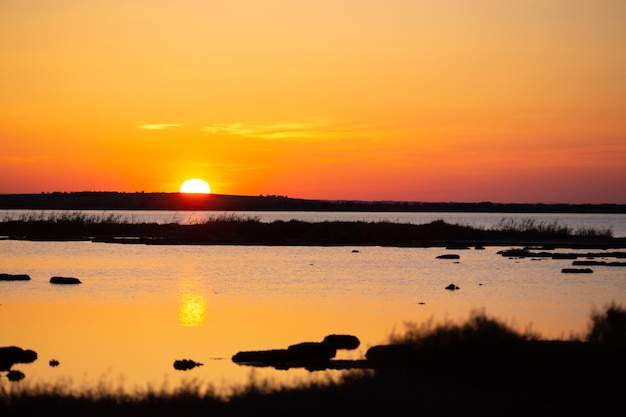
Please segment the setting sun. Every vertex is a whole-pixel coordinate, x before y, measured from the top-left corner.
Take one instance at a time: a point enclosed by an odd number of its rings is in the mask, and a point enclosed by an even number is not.
[[[180,188],[180,193],[198,193],[207,194],[211,193],[209,184],[203,180],[199,179],[189,179],[182,184]]]

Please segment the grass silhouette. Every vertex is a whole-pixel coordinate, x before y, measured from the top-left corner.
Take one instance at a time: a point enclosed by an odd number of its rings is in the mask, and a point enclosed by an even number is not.
[[[79,393],[70,393],[61,386],[50,387],[0,384],[0,414],[4,416],[40,415],[53,416],[135,416],[140,415],[163,416],[179,415],[200,416],[323,416],[369,415],[403,416],[408,414],[445,416],[449,415],[568,416],[605,414],[621,405],[623,391],[626,387],[626,326],[626,308],[612,304],[603,309],[592,313],[588,333],[566,340],[544,340],[529,330],[520,331],[481,312],[473,312],[465,323],[448,322],[435,326],[430,322],[420,325],[408,324],[404,333],[390,336],[388,345],[409,347],[416,354],[401,364],[381,364],[374,369],[349,371],[338,379],[331,378],[284,387],[267,381],[251,380],[248,384],[234,389],[227,395],[197,381],[171,391],[152,389],[131,394],[102,386]]]
[[[16,218],[6,216],[0,223],[0,235],[15,239],[46,240],[89,240],[112,243],[173,244],[235,244],[258,245],[368,245],[391,246],[443,246],[460,243],[467,244],[530,244],[552,241],[566,242],[570,245],[588,245],[622,247],[626,246],[624,239],[613,238],[611,229],[601,230],[585,229],[577,230],[554,223],[538,222],[532,219],[520,220],[503,219],[498,225],[488,228],[449,223],[439,220],[424,224],[407,224],[390,222],[340,221],[308,222],[294,220],[265,223],[254,217],[241,216],[234,213],[220,215],[184,224],[173,222],[166,224],[146,223],[115,214],[97,216],[81,212],[47,213],[26,213]]]

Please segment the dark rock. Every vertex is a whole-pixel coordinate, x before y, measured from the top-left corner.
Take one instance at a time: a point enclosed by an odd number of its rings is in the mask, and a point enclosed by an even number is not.
[[[295,344],[288,347],[288,352],[293,355],[294,360],[299,361],[326,361],[332,359],[336,354],[336,349],[332,346],[328,344],[317,342],[302,342],[304,343]]]
[[[1,273],[0,276],[0,281],[26,281],[31,279],[29,275],[23,274],[11,274]]]
[[[350,335],[341,335],[333,334],[325,337],[322,343],[323,343],[336,349],[347,349],[352,350],[357,348],[360,344],[360,340],[356,336]]]
[[[37,358],[37,353],[32,350],[27,350],[14,346],[7,347],[0,347],[0,371],[6,371],[10,370],[13,365],[19,363],[29,363],[34,362]]]
[[[485,250],[485,247],[481,245],[477,245],[479,246],[475,246],[475,250]]]
[[[622,267],[626,266],[626,262],[615,262],[599,261],[589,260],[585,260],[583,261],[574,261],[573,260],[572,265],[577,266],[607,266]]]
[[[25,375],[24,373],[18,370],[10,370],[7,374],[7,378],[12,382],[20,381],[20,380],[24,379]]]
[[[560,271],[563,273],[593,273],[593,270],[589,268],[565,268]]]
[[[450,284],[446,287],[444,288],[447,290],[458,290],[461,288],[457,286],[456,285],[451,283],[452,284]]]
[[[369,363],[376,368],[395,367],[406,366],[415,363],[418,357],[418,351],[414,346],[406,344],[390,344],[388,345],[377,345],[368,349],[365,356]]]
[[[232,357],[233,362],[239,363],[280,367],[282,369],[287,369],[291,366],[298,365],[330,361],[336,354],[336,349],[330,345],[318,342],[305,342],[289,346],[288,349],[278,349],[255,351],[245,351],[239,352]]]
[[[552,259],[577,259],[578,257],[578,255],[577,254],[565,253],[555,253],[552,255]]]
[[[56,367],[60,365],[60,362],[58,360],[54,359],[53,359],[49,361],[49,366],[54,367]]]
[[[55,284],[80,284],[81,282],[78,278],[68,277],[63,277],[55,276],[50,279],[50,283]]]
[[[241,364],[260,366],[271,366],[277,369],[289,369],[292,367],[303,367],[309,370],[336,369],[362,368],[365,364],[349,363],[339,364],[332,360],[335,357],[337,349],[355,349],[360,345],[360,341],[356,336],[350,335],[341,335],[333,334],[325,337],[322,342],[305,342],[292,345],[285,349],[276,349],[256,351],[243,351],[239,352],[232,357],[233,362]]]
[[[444,254],[436,257],[436,259],[460,259],[460,255],[456,254]]]
[[[582,261],[574,261],[573,260],[572,265],[577,266],[592,266],[607,265],[607,262],[603,261],[585,260]]]
[[[175,360],[173,365],[176,370],[184,370],[184,371],[192,369],[199,366],[201,366],[204,364],[188,359],[184,359],[182,360]]]
[[[273,350],[249,351],[243,351],[239,352],[232,357],[232,361],[236,363],[258,364],[269,363],[288,363],[294,361],[292,353],[285,349],[271,349]]]
[[[497,252],[497,254],[508,257],[515,258],[520,258],[532,256],[537,256],[537,254],[533,253],[526,249],[509,249],[505,250],[501,250]]]

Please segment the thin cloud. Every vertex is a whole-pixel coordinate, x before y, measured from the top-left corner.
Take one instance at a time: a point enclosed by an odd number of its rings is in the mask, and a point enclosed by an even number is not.
[[[136,126],[140,129],[149,130],[164,130],[179,127],[183,125],[180,123],[149,123],[147,124],[139,124]]]
[[[231,135],[272,140],[300,140],[323,139],[331,139],[350,135],[368,130],[368,129],[343,121],[335,121],[328,119],[316,118],[312,116],[308,116],[303,118],[290,120],[285,122],[265,123],[250,123],[242,122],[230,124],[222,124],[206,126],[203,130],[209,133]]]

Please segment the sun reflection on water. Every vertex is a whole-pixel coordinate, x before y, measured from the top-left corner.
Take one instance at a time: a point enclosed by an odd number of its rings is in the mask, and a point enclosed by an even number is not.
[[[181,304],[179,312],[179,322],[182,327],[199,327],[204,326],[206,313],[206,300],[202,295],[194,293],[183,293],[181,296]]]

